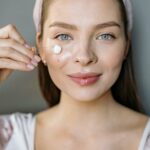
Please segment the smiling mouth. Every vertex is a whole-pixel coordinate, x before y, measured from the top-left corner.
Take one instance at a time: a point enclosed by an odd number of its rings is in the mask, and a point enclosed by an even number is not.
[[[81,86],[86,86],[91,85],[97,82],[100,78],[101,74],[95,73],[85,73],[87,74],[79,73],[74,73],[76,74],[68,75],[70,79],[76,83]]]

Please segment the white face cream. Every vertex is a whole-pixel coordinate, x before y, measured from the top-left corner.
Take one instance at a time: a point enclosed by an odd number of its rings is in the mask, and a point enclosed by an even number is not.
[[[52,52],[54,53],[52,54],[60,54],[62,51],[62,47],[61,46],[57,44],[53,44],[49,38],[48,37],[46,44],[46,49],[51,51]]]
[[[52,49],[52,52],[55,54],[60,54],[62,50],[62,47],[58,45],[54,45]]]
[[[69,59],[71,59],[73,54],[72,53],[69,48],[68,48],[64,46],[62,46],[53,42],[54,41],[50,41],[52,40],[48,38],[47,41],[46,46],[46,50],[49,54],[50,51],[51,60],[55,60],[60,67],[62,67],[67,63]]]

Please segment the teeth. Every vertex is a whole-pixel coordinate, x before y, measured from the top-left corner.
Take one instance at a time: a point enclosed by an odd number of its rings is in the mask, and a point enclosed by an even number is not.
[[[62,50],[61,46],[57,45],[55,45],[52,49],[52,51],[56,54],[60,54]]]

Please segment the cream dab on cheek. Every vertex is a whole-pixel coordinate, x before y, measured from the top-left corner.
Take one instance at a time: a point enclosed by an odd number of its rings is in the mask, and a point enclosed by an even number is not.
[[[53,60],[56,60],[57,64],[59,64],[60,67],[64,66],[69,60],[71,57],[72,59],[72,53],[66,48],[62,46],[61,46],[58,44],[53,43],[48,37],[47,42],[46,46],[47,45],[46,47],[48,48],[46,48],[48,52],[49,51],[52,52],[53,56],[52,54]]]
[[[61,46],[57,44],[53,44],[49,38],[48,37],[46,45],[46,49],[49,50],[54,54],[60,54],[62,51],[62,47]]]
[[[52,52],[55,54],[60,54],[62,50],[62,47],[58,45],[54,45],[52,49]]]

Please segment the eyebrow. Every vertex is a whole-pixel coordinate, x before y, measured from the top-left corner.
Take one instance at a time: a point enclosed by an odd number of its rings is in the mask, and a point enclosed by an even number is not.
[[[49,28],[55,27],[59,27],[68,29],[73,30],[78,30],[78,27],[74,25],[63,22],[53,22],[53,23],[49,25]],[[114,21],[108,21],[110,22],[106,22],[98,24],[93,28],[96,30],[109,27],[116,27],[121,28],[121,25],[118,23]]]

